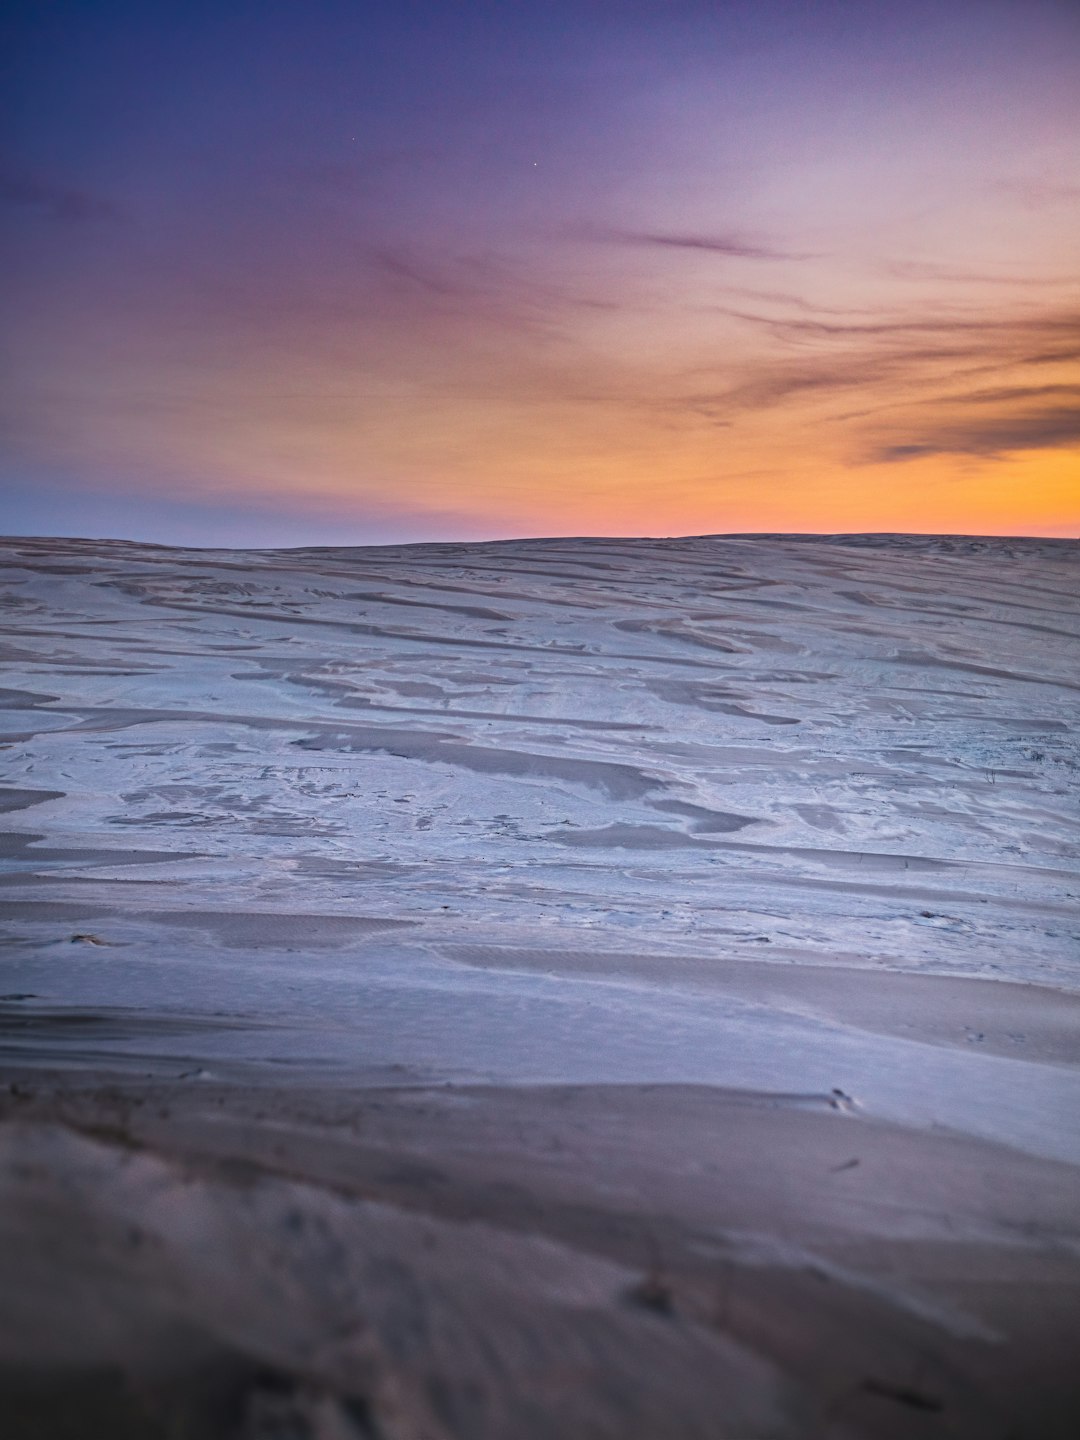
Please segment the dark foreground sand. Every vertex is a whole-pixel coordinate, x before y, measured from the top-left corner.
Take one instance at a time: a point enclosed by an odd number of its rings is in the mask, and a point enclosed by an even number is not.
[[[764,538],[666,542],[568,541],[235,555],[80,541],[11,541],[0,547],[0,814],[0,1440],[909,1440],[1073,1440],[1080,1432],[1080,583],[1076,543],[896,537]]]
[[[1075,1329],[1080,1312],[1080,1173],[981,1141],[874,1124],[837,1095],[754,1095],[683,1086],[323,1090],[34,1072],[15,1078],[2,1106],[0,1248],[6,1435],[478,1437],[937,1436],[1074,1436],[1080,1411]]]

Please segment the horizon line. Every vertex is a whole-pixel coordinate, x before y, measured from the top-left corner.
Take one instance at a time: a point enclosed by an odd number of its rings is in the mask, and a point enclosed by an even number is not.
[[[455,539],[345,544],[325,543],[297,545],[173,544],[165,541],[143,540],[106,535],[32,534],[0,534],[0,544],[50,541],[67,543],[113,545],[178,551],[252,553],[295,553],[328,550],[391,550],[433,548],[474,548],[525,544],[582,543],[654,543],[711,540],[829,541],[907,539],[969,541],[1025,541],[1067,545],[1080,543],[1080,535],[1047,535],[1008,533],[887,530],[829,531],[725,531],[660,535],[579,534],[571,535],[531,535],[469,540]]]

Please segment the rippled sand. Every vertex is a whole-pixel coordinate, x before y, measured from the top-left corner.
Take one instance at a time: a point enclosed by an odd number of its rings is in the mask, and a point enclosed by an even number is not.
[[[733,537],[670,541],[572,540],[239,554],[60,539],[3,542],[1,1053],[9,1083],[0,1135],[0,1389],[27,1435],[80,1418],[89,1434],[441,1437],[1072,1436],[1080,1425],[1074,1334],[1080,1319],[1080,543],[1042,540]]]

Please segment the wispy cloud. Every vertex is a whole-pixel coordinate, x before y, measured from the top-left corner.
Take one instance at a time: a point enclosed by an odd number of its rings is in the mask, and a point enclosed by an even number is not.
[[[834,322],[812,319],[769,316],[718,306],[720,313],[767,329],[777,334],[808,335],[824,337],[867,337],[944,334],[948,335],[985,334],[1036,334],[1049,337],[1063,334],[1080,336],[1080,311],[997,318],[973,318],[962,313],[947,312],[935,317],[906,320],[891,318],[867,322]]]
[[[1080,204],[1080,184],[1044,177],[1028,177],[1019,179],[1000,181],[998,187],[1000,191],[1035,209],[1044,209],[1051,206]]]
[[[1069,278],[1011,274],[994,274],[987,271],[969,270],[923,261],[892,261],[883,266],[885,273],[895,278],[935,283],[984,285],[1060,289],[1071,282]]]
[[[414,243],[388,241],[364,245],[363,254],[378,287],[396,303],[421,314],[465,314],[476,321],[501,329],[524,330],[534,335],[561,333],[569,318],[577,312],[622,309],[620,301],[592,293],[588,289],[562,277],[550,277],[506,255],[492,252],[436,254]]]
[[[50,182],[26,172],[0,171],[0,201],[8,206],[32,211],[58,223],[80,223],[117,218],[119,211],[109,200],[82,189],[67,187]]]
[[[729,258],[765,260],[788,260],[809,258],[804,255],[787,252],[733,233],[725,234],[696,234],[608,229],[594,232],[592,238],[618,244],[702,252]]]
[[[1001,387],[975,391],[958,398],[964,404],[1010,404],[1016,402],[1028,402],[1053,396],[1061,398],[1068,397],[1075,401],[1080,413],[1080,383],[1057,383],[1034,386],[1023,386]]]
[[[440,268],[385,246],[373,246],[368,249],[367,255],[374,268],[385,275],[430,295],[444,297],[474,296],[479,292],[475,280],[470,282],[462,276],[449,273],[445,266]]]
[[[1080,440],[1080,383],[1075,372],[1080,315],[1067,304],[996,314],[963,305],[939,314],[885,312],[835,320],[788,305],[775,314],[725,310],[716,311],[762,328],[773,343],[733,375],[733,366],[718,360],[714,385],[706,370],[694,377],[698,383],[665,401],[666,409],[716,425],[730,422],[759,434],[767,412],[779,411],[786,427],[812,425],[816,443],[834,447],[840,462],[859,467],[870,461],[896,462],[934,454],[979,456],[991,461],[1016,451],[1066,447]]]
[[[853,346],[845,351],[800,356],[797,362],[787,360],[759,361],[748,377],[735,386],[718,384],[713,390],[688,394],[679,402],[696,411],[707,405],[711,413],[735,414],[768,409],[809,396],[856,391],[868,396],[892,397],[877,404],[831,417],[843,421],[860,418],[886,408],[925,404],[929,405],[1010,404],[1047,398],[1080,396],[1080,385],[1069,382],[1007,386],[961,391],[958,386],[978,375],[1021,368],[1030,363],[1062,362],[1077,358],[1072,351],[1045,352],[1033,356],[1013,349],[972,341],[934,345]]]

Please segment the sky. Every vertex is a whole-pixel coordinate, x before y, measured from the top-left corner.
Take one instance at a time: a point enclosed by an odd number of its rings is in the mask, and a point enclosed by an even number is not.
[[[545,0],[545,4],[241,0],[8,2],[0,45],[0,203],[2,290],[0,532],[108,536],[207,546],[349,544],[540,535],[884,531],[1080,535],[1080,0]]]

